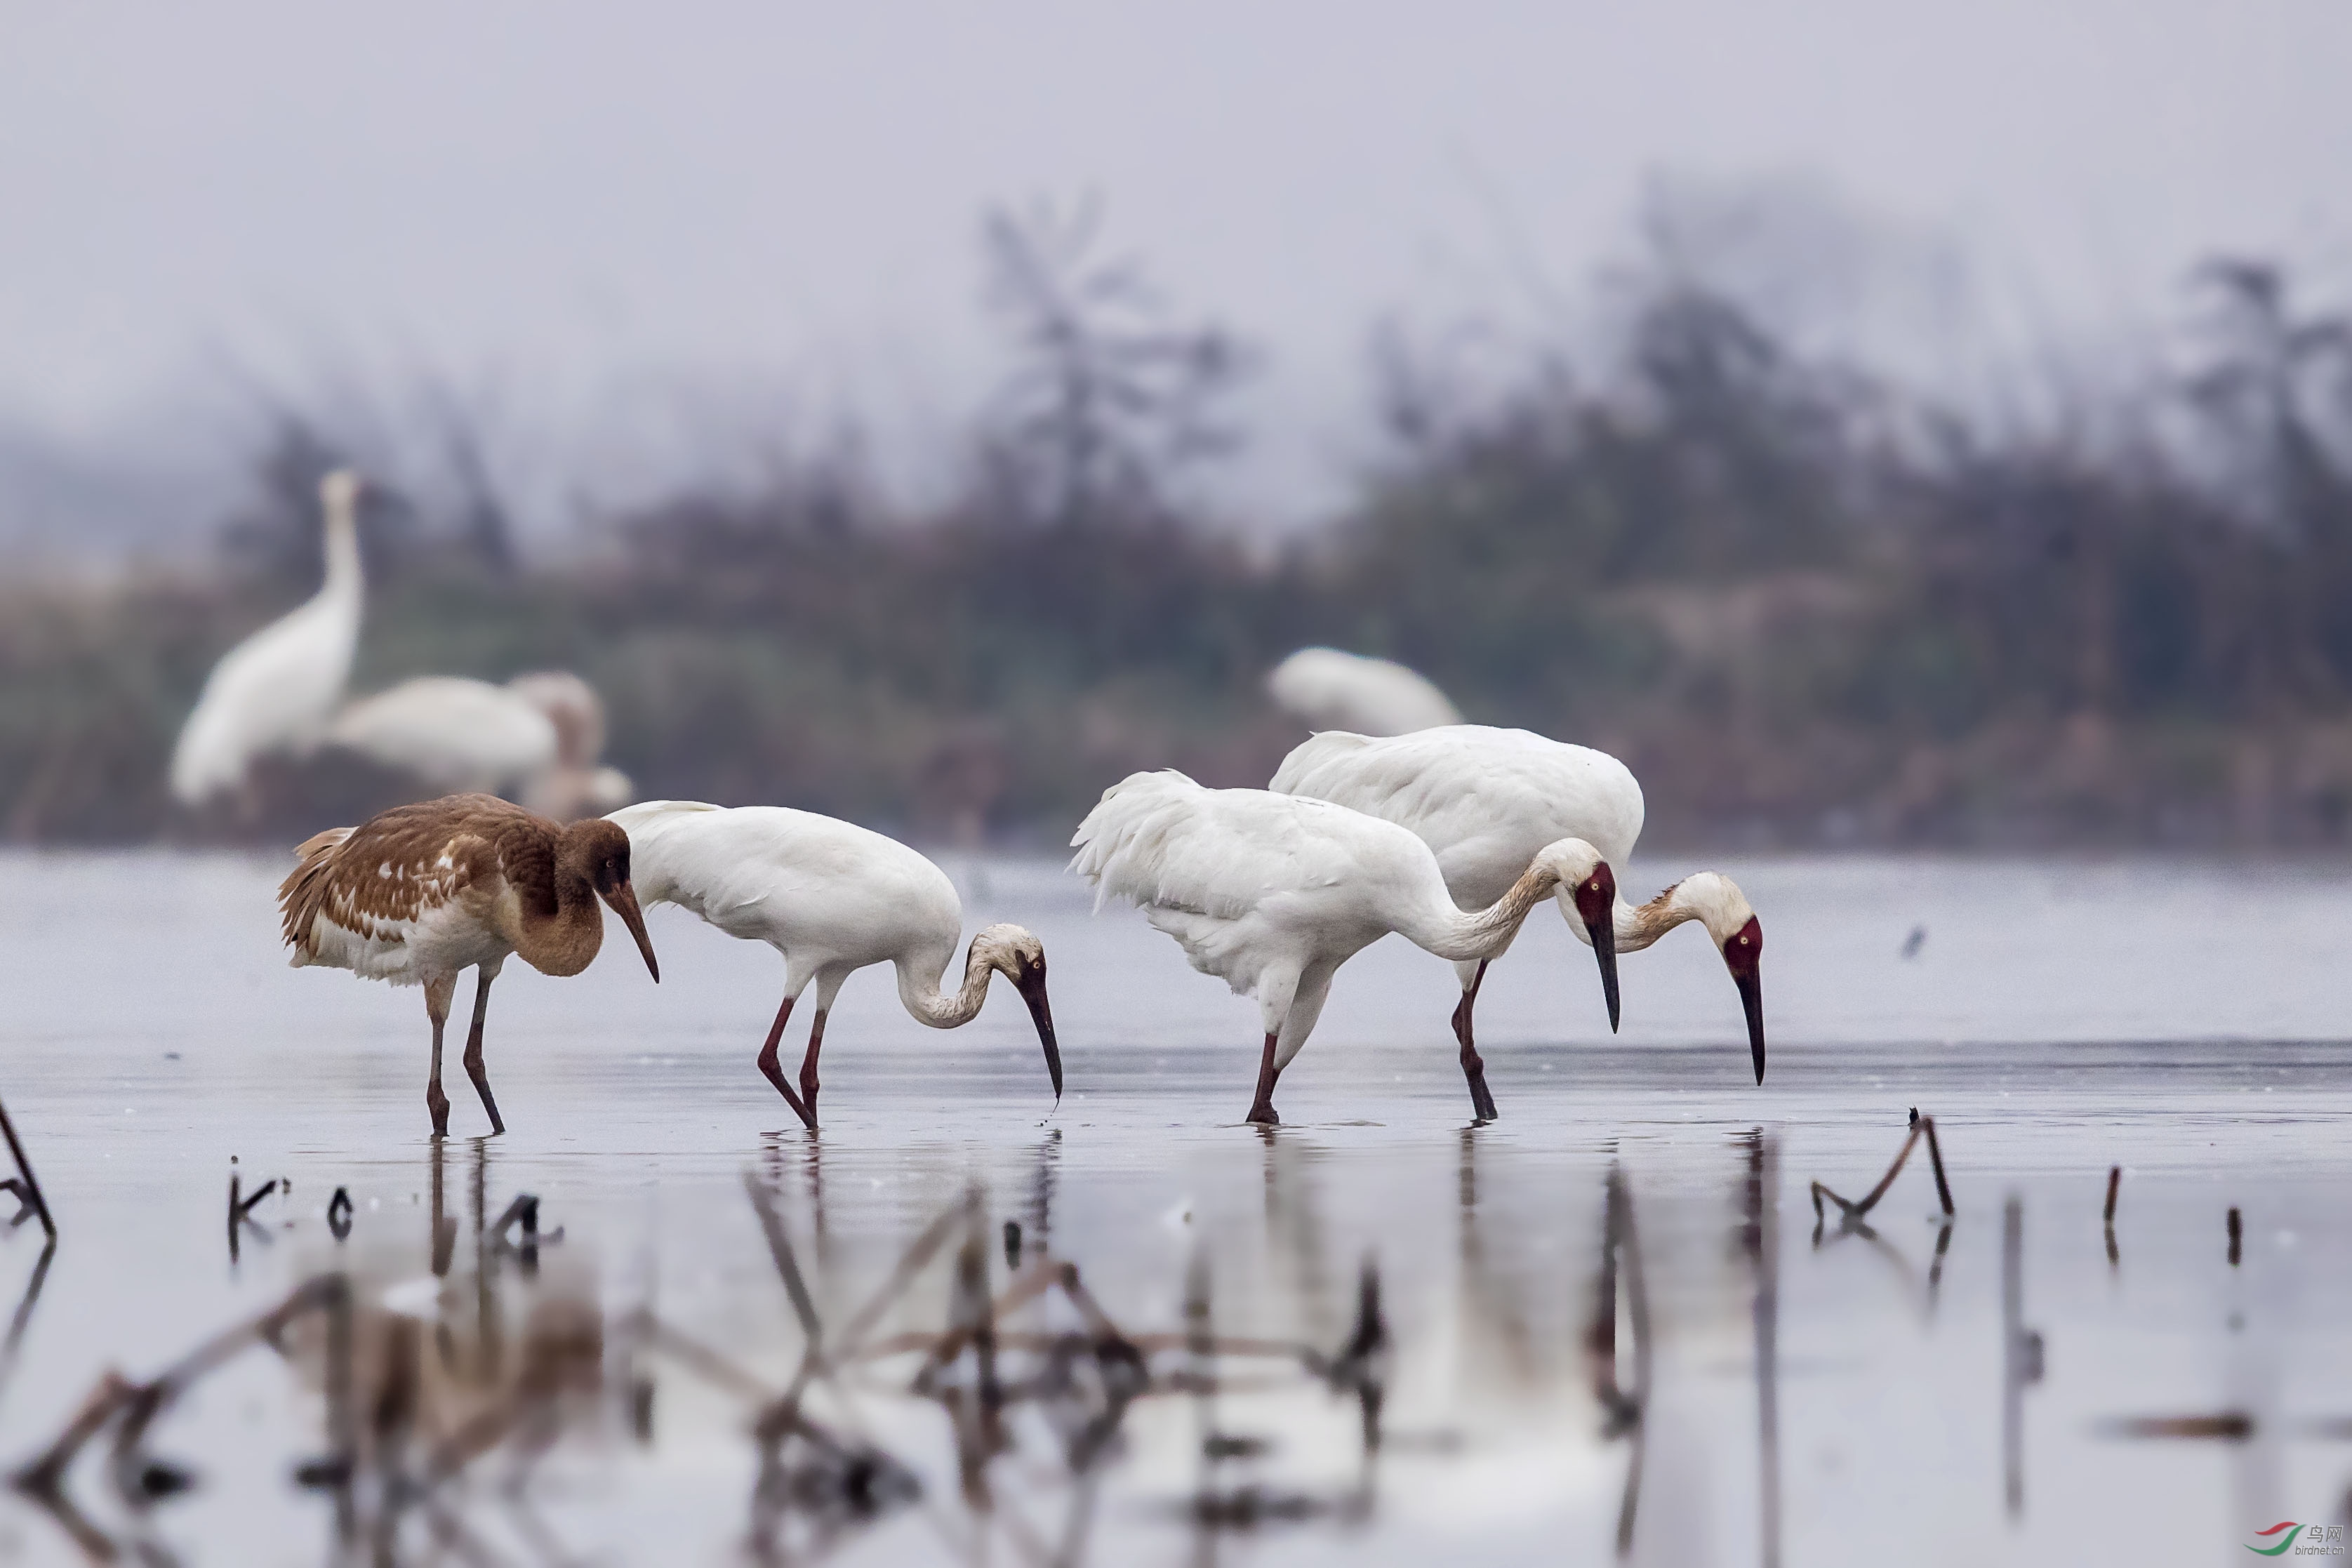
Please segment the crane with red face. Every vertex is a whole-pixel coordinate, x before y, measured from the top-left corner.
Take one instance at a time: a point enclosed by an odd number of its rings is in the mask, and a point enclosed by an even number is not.
[[[1391,931],[1444,958],[1479,964],[1506,951],[1532,908],[1550,898],[1584,926],[1613,999],[1612,876],[1592,846],[1570,835],[1530,850],[1498,896],[1475,910],[1458,907],[1429,847],[1411,831],[1370,815],[1319,800],[1261,790],[1205,788],[1178,772],[1136,773],[1109,788],[1076,832],[1071,868],[1095,883],[1099,892],[1141,907],[1151,925],[1176,939],[1194,966],[1258,1002],[1264,1028],[1257,1089],[1247,1120],[1265,1126],[1279,1123],[1271,1098],[1280,1074],[1303,1047],[1329,994],[1335,972],[1351,956]],[[1465,1046],[1461,1064],[1481,1121],[1494,1115],[1479,1058]]]
[[[1465,908],[1481,907],[1509,887],[1538,847],[1570,836],[1591,843],[1610,867],[1624,865],[1641,831],[1645,812],[1640,784],[1621,761],[1606,753],[1519,730],[1450,724],[1383,739],[1334,731],[1315,735],[1288,754],[1269,785],[1273,792],[1330,801],[1408,828],[1433,851],[1450,893]],[[1690,876],[1638,907],[1617,898],[1612,883],[1611,926],[1617,952],[1644,950],[1679,924],[1700,922],[1721,954],[1741,998],[1757,1082],[1764,1079],[1766,1050],[1760,988],[1761,926],[1743,893],[1729,878],[1710,870]],[[1490,959],[1457,962],[1463,995],[1452,1020],[1466,1064],[1476,1058],[1472,1012]],[[1608,1002],[1612,1031],[1620,1021],[1615,976],[1610,970]],[[1494,1115],[1490,1099],[1479,1108],[1482,1117]],[[1570,922],[1581,939],[1585,922]]]

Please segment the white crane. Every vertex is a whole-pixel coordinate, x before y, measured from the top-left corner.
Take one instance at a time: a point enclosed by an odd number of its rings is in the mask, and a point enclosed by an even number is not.
[[[411,775],[437,792],[519,793],[526,807],[557,821],[609,811],[627,802],[630,787],[625,775],[596,765],[604,737],[603,708],[593,689],[570,672],[544,672],[518,677],[503,687],[463,677],[415,678],[349,704],[334,716],[326,741]]]
[[[555,763],[524,784],[523,803],[531,809],[559,820],[605,814],[629,803],[635,794],[632,781],[620,770],[600,763],[607,736],[604,701],[585,679],[569,671],[553,670],[518,675],[508,682],[509,689],[546,714],[555,729],[557,740]]]
[[[961,931],[962,910],[951,880],[930,860],[896,840],[833,817],[782,807],[724,808],[695,802],[653,801],[628,806],[604,819],[625,828],[632,845],[636,884],[646,903],[677,903],[728,934],[775,946],[786,965],[784,995],[757,1061],[761,1070],[810,1130],[817,1128],[818,1062],[827,1014],[843,983],[858,969],[887,961],[894,965],[901,1004],[916,1020],[937,1029],[958,1027],[978,1016],[993,973],[1006,975],[1022,997],[1036,1027],[1057,1103],[1064,1080],[1047,994],[1045,952],[1036,936],[1014,924],[990,925],[972,938],[957,991],[940,988]],[[778,1063],[778,1047],[795,1002],[814,980],[816,1007],[795,1094]]]
[[[1568,835],[1591,842],[1612,867],[1627,862],[1644,821],[1643,795],[1632,773],[1614,756],[1522,731],[1457,724],[1386,739],[1334,731],[1315,735],[1288,754],[1270,783],[1273,791],[1333,802],[1407,827],[1433,850],[1454,900],[1467,908],[1485,904],[1509,884],[1534,847]],[[1719,873],[1701,871],[1637,907],[1617,900],[1611,920],[1617,952],[1641,951],[1685,921],[1702,923],[1725,961],[1742,999],[1757,1082],[1762,1082],[1767,1057],[1760,993],[1761,924],[1735,882]],[[1465,1060],[1475,1055],[1472,1013],[1488,961],[1457,963],[1463,994],[1453,1021]],[[1619,1011],[1612,982],[1609,1001],[1612,1030]]]
[[[1258,1001],[1265,1030],[1256,1094],[1247,1120],[1276,1125],[1273,1088],[1311,1032],[1338,967],[1364,946],[1394,931],[1440,957],[1475,963],[1501,954],[1538,901],[1553,896],[1585,921],[1605,972],[1611,961],[1612,882],[1597,849],[1570,836],[1536,849],[1498,900],[1474,912],[1458,908],[1427,845],[1394,824],[1331,803],[1256,790],[1211,790],[1173,771],[1137,773],[1110,787],[1076,832],[1071,867],[1096,883],[1099,900],[1115,896],[1143,908],[1150,923],[1176,939],[1194,966]],[[1480,1059],[1465,1049],[1461,1061],[1481,1118],[1492,1115]]]
[[[476,679],[425,677],[410,679],[345,705],[328,726],[327,742],[415,777],[436,792],[500,793],[555,765],[557,728],[544,712],[512,691]]]
[[[310,601],[240,642],[215,665],[178,739],[169,773],[173,794],[192,808],[245,785],[254,762],[271,753],[305,754],[320,742],[348,680],[362,619],[363,589],[356,517],[362,480],[348,469],[328,474],[320,484],[325,534],[325,575],[321,588]]]
[[[627,925],[656,984],[658,968],[631,883],[630,845],[625,834],[601,818],[562,826],[492,795],[463,795],[393,808],[354,828],[330,828],[299,846],[298,866],[279,888],[284,940],[295,948],[292,964],[341,967],[367,978],[423,986],[432,1029],[432,1056],[426,1099],[436,1137],[446,1136],[448,1103],[441,1085],[443,1033],[457,977],[467,967],[478,968],[478,984],[464,1063],[497,1133],[505,1131],[483,1067],[482,1045],[488,991],[510,953],[551,976],[575,976],[598,955],[603,935],[600,899]]]
[[[1277,705],[1312,731],[1340,730],[1372,735],[1391,735],[1461,722],[1461,713],[1438,688],[1412,669],[1390,661],[1319,647],[1298,649],[1277,665],[1266,677],[1266,689]]]

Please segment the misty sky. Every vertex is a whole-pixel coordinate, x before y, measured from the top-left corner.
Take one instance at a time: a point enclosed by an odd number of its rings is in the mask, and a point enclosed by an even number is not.
[[[1265,345],[1259,468],[1279,489],[1339,462],[1361,408],[1366,331],[1382,315],[1543,314],[1626,247],[1643,183],[1664,175],[1730,189],[1758,180],[1827,214],[1858,215],[1876,245],[1935,268],[1983,331],[2023,342],[2168,319],[2186,265],[2215,247],[2288,256],[2325,295],[2352,279],[2352,6],[2342,0],[1968,0],[1967,4],[1543,3],[1354,4],[627,5],[60,5],[0,0],[0,414],[70,437],[235,388],[421,370],[481,386],[545,424],[646,405],[644,386],[756,389],[777,405],[846,399],[910,428],[959,419],[990,372],[974,228],[990,202],[1100,195],[1118,247],[1144,257],[1170,296]]]

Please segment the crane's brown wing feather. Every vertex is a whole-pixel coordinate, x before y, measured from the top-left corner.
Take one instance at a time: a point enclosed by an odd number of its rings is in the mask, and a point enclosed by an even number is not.
[[[481,883],[507,876],[509,863],[531,860],[531,846],[545,835],[529,831],[538,821],[519,806],[489,795],[462,795],[392,809],[354,828],[331,829],[315,836],[299,848],[299,864],[278,889],[285,941],[307,953],[315,953],[315,926],[320,915],[349,931],[396,941],[399,928]],[[552,845],[541,847],[551,870]]]

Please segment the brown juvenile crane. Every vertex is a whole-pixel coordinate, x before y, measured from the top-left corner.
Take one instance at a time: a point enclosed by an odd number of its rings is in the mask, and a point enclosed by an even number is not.
[[[464,1062],[496,1132],[505,1131],[482,1062],[488,990],[511,952],[550,976],[572,976],[584,970],[600,951],[604,931],[599,899],[626,924],[656,983],[659,972],[630,879],[630,845],[624,830],[600,818],[562,826],[495,796],[470,793],[394,808],[354,828],[332,828],[309,838],[297,851],[299,863],[278,889],[286,942],[295,949],[292,964],[344,967],[363,977],[424,986],[432,1031],[432,1062],[426,1099],[436,1137],[446,1136],[448,1102],[441,1084],[442,1038],[457,976],[467,966],[478,969],[478,985]]]

